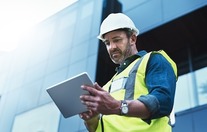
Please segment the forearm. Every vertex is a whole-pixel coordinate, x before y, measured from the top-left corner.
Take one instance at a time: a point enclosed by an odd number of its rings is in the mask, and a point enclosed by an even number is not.
[[[129,100],[127,101],[128,105],[129,111],[127,115],[127,116],[134,117],[138,117],[142,119],[147,119],[150,115],[150,113],[148,109],[141,101],[137,100]]]
[[[150,116],[150,112],[146,106],[145,105],[145,104],[138,100],[126,100],[126,101],[128,105],[128,110],[129,110],[126,116],[133,117],[137,117],[142,119],[146,119]],[[112,113],[109,114],[112,114],[121,115],[121,101],[117,101],[118,105],[119,105],[118,109],[111,110]]]
[[[85,125],[89,132],[95,132],[98,126],[99,118],[100,115],[99,115],[97,116],[96,116],[89,120],[85,121],[84,122]]]

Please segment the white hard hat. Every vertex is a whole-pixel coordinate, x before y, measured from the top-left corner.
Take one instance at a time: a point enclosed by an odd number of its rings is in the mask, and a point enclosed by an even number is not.
[[[100,32],[98,37],[97,35],[97,38],[103,41],[104,40],[103,35],[111,31],[123,28],[127,28],[131,29],[136,32],[136,37],[139,33],[139,31],[135,26],[135,25],[131,19],[129,17],[122,13],[112,13],[106,17],[102,23],[100,27]]]

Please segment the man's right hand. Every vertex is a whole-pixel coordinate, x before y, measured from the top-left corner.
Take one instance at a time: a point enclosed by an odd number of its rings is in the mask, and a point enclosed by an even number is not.
[[[97,113],[91,110],[84,112],[79,114],[80,118],[84,120],[84,121],[88,121],[94,118],[99,118],[99,113]]]
[[[84,123],[89,132],[95,132],[98,126],[99,118],[100,118],[100,114],[97,113],[90,110],[89,111],[81,113],[80,115],[79,113],[80,118],[84,120]]]

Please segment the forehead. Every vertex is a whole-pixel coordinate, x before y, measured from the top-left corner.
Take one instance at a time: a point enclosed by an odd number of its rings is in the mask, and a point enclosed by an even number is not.
[[[118,37],[122,37],[126,36],[126,33],[124,31],[120,30],[114,30],[116,31],[112,31],[107,33],[103,36],[105,40],[112,39]]]

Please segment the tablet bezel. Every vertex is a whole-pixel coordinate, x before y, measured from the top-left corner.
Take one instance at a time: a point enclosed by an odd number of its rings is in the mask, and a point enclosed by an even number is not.
[[[89,94],[89,92],[82,89],[81,86],[82,84],[93,86],[93,83],[86,71],[82,73],[77,75],[64,81],[50,87],[46,90],[58,108],[63,116],[66,118],[76,115],[83,112],[87,111],[87,110],[86,106],[81,103],[80,96],[84,94]]]

